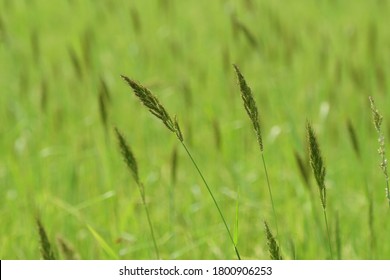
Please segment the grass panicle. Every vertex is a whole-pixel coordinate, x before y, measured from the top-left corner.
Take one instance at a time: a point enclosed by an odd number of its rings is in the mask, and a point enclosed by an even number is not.
[[[324,163],[324,162],[317,139],[317,138],[311,125],[307,120],[306,127],[308,144],[309,150],[309,154],[310,164],[319,189],[320,197],[323,210],[324,218],[325,223],[327,232],[329,249],[331,258],[333,257],[330,234],[327,217],[326,207],[327,205],[327,196],[325,182],[326,169]]]
[[[370,95],[369,98],[372,113],[373,117],[374,125],[378,133],[381,133],[381,125],[383,120],[383,116],[381,115],[376,107],[374,100]]]
[[[144,105],[148,108],[150,112],[163,122],[166,127],[171,131],[176,134],[177,138],[181,141],[184,141],[176,116],[173,121],[170,116],[165,109],[160,103],[156,97],[150,92],[150,90],[136,82],[121,74],[121,76],[128,84],[133,90],[135,94]]]
[[[239,69],[236,65],[233,65],[235,69],[237,75],[240,88],[241,92],[241,96],[243,100],[245,109],[248,115],[252,122],[260,148],[261,152],[263,152],[263,145],[261,129],[258,111],[255,100],[254,100],[252,92],[250,88],[247,84],[245,79]]]
[[[139,178],[137,162],[132,152],[125,139],[119,130],[115,128],[116,135],[119,143],[120,150],[124,160],[138,187],[142,201],[146,214],[149,227],[154,246],[155,252],[157,259],[160,259],[160,255],[155,236],[154,231],[149,212],[146,201],[144,187]]]
[[[379,154],[381,159],[380,166],[385,177],[386,186],[385,189],[385,195],[388,201],[389,207],[390,205],[390,195],[389,182],[389,178],[387,168],[387,163],[385,147],[385,140],[383,132],[382,134],[381,126],[383,118],[378,111],[374,102],[374,100],[370,95],[369,99],[375,127],[379,136],[378,137],[379,146],[378,151]]]
[[[148,89],[136,82],[123,75],[121,76],[133,90],[135,94],[140,100],[149,110],[151,113],[161,120],[170,131],[175,133],[178,139],[183,147],[202,180],[208,192],[211,197],[216,208],[222,220],[229,237],[230,241],[234,248],[237,258],[241,259],[238,249],[235,244],[234,240],[225,218],[210,187],[193,157],[190,151],[184,142],[184,138],[183,136],[176,117],[172,120],[168,113],[155,96]]]
[[[141,184],[140,183],[138,172],[138,168],[136,160],[132,152],[123,136],[120,131],[116,128],[115,127],[115,132],[118,140],[120,149],[123,159],[131,172],[132,175],[134,179],[137,184]]]
[[[270,183],[264,156],[264,148],[262,139],[261,128],[259,118],[258,110],[252,92],[240,70],[237,65],[233,65],[236,72],[243,102],[244,103],[244,107],[253,125],[256,135],[257,139],[260,149],[262,160],[267,182],[267,185],[271,202],[274,218],[277,234],[279,234],[278,227],[277,218],[272,193]]]
[[[42,257],[45,260],[56,260],[56,258],[51,244],[48,237],[45,229],[40,219],[38,218],[36,218],[36,224],[37,224],[40,241],[40,249]]]
[[[307,137],[309,145],[309,152],[310,164],[312,168],[315,179],[319,188],[321,203],[324,210],[326,209],[326,198],[327,200],[325,181],[326,169],[324,163],[316,136],[309,122],[308,121],[306,126],[307,132]]]
[[[281,254],[280,249],[277,243],[275,238],[272,233],[266,221],[264,221],[265,231],[267,239],[267,243],[270,255],[270,258],[273,260],[283,260],[283,258]]]

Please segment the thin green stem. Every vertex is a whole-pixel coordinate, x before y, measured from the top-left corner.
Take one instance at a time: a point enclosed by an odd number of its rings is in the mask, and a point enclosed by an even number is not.
[[[198,166],[192,156],[186,145],[185,145],[183,141],[180,141],[182,145],[186,151],[196,169],[203,181],[218,211],[226,229],[228,233],[230,240],[234,247],[235,252],[239,261],[241,258],[237,247],[235,243],[226,221],[218,204],[208,184]]]
[[[327,231],[328,240],[329,248],[331,259],[333,259],[332,247],[331,244],[330,233],[328,223],[326,209],[324,208],[323,210],[325,223]]]
[[[262,159],[265,172],[267,183],[269,193],[272,206],[275,223],[276,228],[277,236],[279,235],[277,219],[276,213],[274,205],[273,197],[271,189],[270,184],[268,173],[266,166],[265,160],[264,158],[264,154],[265,153],[261,152]]]
[[[156,255],[156,257],[159,261],[160,257],[159,250],[157,244],[153,228],[148,209],[145,198],[145,195],[143,191],[143,186],[140,184],[138,184],[139,190],[144,208],[145,210],[149,226],[153,242]]]

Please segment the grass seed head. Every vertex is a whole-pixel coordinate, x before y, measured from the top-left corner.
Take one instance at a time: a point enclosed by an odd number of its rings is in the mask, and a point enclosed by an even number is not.
[[[245,109],[246,110],[248,115],[252,122],[255,132],[256,132],[257,140],[259,144],[261,152],[263,152],[263,143],[262,139],[261,128],[259,120],[259,116],[258,111],[255,100],[254,100],[252,92],[250,88],[247,84],[244,77],[243,76],[239,69],[236,65],[233,65],[235,69],[237,76],[241,92],[241,96],[243,100]]]
[[[381,125],[383,118],[379,113],[375,105],[374,100],[371,96],[369,96],[370,106],[371,104],[371,109],[373,116],[374,124],[376,129],[379,134],[381,130]]]
[[[317,139],[315,134],[309,122],[308,121],[306,125],[308,144],[309,142],[309,154],[310,162],[317,184],[319,188],[321,201],[322,205],[325,210],[326,206],[326,193],[325,180],[326,170]]]
[[[270,230],[270,229],[266,221],[264,221],[265,231],[266,234],[268,247],[271,259],[274,260],[281,260],[283,259],[281,253],[280,254],[280,249],[277,243],[275,238]]]
[[[381,158],[380,167],[382,170],[385,177],[386,186],[385,189],[385,194],[388,201],[390,207],[390,195],[389,178],[387,169],[387,165],[388,163],[386,157],[385,145],[385,141],[384,136],[381,130],[381,126],[383,118],[379,113],[375,105],[373,98],[369,95],[369,99],[373,116],[374,124],[379,136],[378,139],[379,145],[378,152]]]
[[[118,129],[116,127],[115,129],[116,135],[118,140],[120,149],[124,160],[130,171],[131,172],[136,183],[140,185],[137,163],[135,158],[132,152],[125,139]]]
[[[176,134],[177,138],[183,143],[183,136],[180,128],[176,118],[173,121],[170,116],[163,106],[160,103],[157,98],[153,95],[149,89],[123,75],[121,76],[128,84],[133,90],[135,94],[143,104],[145,106],[149,109],[150,112],[163,122],[168,129]]]
[[[50,242],[45,229],[40,219],[38,218],[36,218],[36,222],[40,239],[40,246],[41,254],[44,260],[55,260],[56,258],[55,256]]]

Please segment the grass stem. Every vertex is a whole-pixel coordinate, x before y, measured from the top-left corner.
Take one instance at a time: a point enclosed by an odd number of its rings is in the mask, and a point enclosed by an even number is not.
[[[326,209],[323,209],[324,217],[325,224],[326,226],[328,241],[330,256],[332,260],[333,258],[333,253],[331,244],[330,233],[328,223],[327,214]]]
[[[263,152],[261,153],[262,159],[262,160],[265,172],[268,189],[271,202],[273,211],[274,218],[276,229],[277,236],[279,235],[277,219],[276,213],[274,205],[273,197],[271,189],[270,184],[268,173],[266,166],[265,160],[264,158],[264,154]]]
[[[208,184],[186,145],[185,145],[183,136],[178,122],[176,116],[173,120],[164,107],[159,101],[152,93],[150,90],[138,83],[132,80],[127,77],[122,75],[122,77],[133,90],[135,94],[143,104],[156,117],[161,120],[168,129],[175,134],[177,138],[180,142],[186,151],[196,169],[203,181],[221,217],[233,246],[238,259],[241,260],[241,258],[233,238],[226,221],[218,204]]]
[[[139,184],[139,189],[145,211],[147,218],[148,223],[150,230],[150,231],[152,238],[155,251],[156,257],[159,261],[160,258],[160,255],[156,240],[153,227],[152,224],[148,208],[146,203],[145,196],[143,189],[144,189],[142,183],[140,186]]]
[[[160,256],[155,236],[150,216],[145,197],[145,192],[144,187],[142,183],[139,178],[137,162],[132,151],[128,145],[124,137],[119,130],[115,127],[115,132],[117,137],[120,149],[124,160],[137,185],[146,214],[149,227],[154,246],[156,257],[158,259],[160,259]]]
[[[241,260],[241,258],[237,247],[234,241],[233,237],[222,212],[210,188],[208,184],[198,166],[192,155],[187,147],[183,141],[181,141],[181,143],[184,148],[190,159],[197,171],[206,187],[208,192],[210,195],[215,205],[227,231],[231,242],[232,242],[238,260]]]

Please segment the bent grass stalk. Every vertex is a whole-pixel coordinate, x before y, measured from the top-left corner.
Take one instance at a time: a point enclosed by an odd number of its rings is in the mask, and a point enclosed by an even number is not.
[[[192,155],[186,145],[185,145],[183,136],[176,117],[172,120],[170,116],[163,106],[160,103],[157,98],[153,95],[149,89],[123,75],[121,76],[133,90],[135,94],[144,106],[148,108],[151,113],[163,122],[163,123],[170,131],[174,133],[186,152],[191,161],[201,178],[208,192],[211,197],[216,208],[222,220],[228,234],[230,240],[234,248],[237,257],[240,261],[241,259],[237,246],[234,241],[233,237],[222,212],[215,198],[213,193]]]
[[[386,197],[388,201],[389,206],[390,208],[390,197],[389,182],[389,178],[387,168],[387,162],[385,150],[385,145],[384,136],[381,129],[381,126],[383,118],[379,113],[375,105],[373,98],[369,95],[369,99],[371,107],[374,123],[376,130],[378,134],[378,140],[379,144],[378,153],[380,155],[381,161],[380,166],[384,174],[386,183],[385,192]]]
[[[157,259],[160,259],[159,249],[158,248],[150,216],[145,197],[145,192],[144,187],[139,178],[138,171],[137,163],[135,158],[132,152],[125,139],[117,128],[115,128],[116,135],[119,143],[120,148],[123,158],[131,173],[138,187],[142,201],[146,214],[148,223],[154,246],[155,252]]]
[[[312,168],[317,184],[319,188],[320,197],[323,210],[324,218],[325,223],[327,232],[329,248],[331,258],[333,259],[333,256],[329,229],[327,217],[326,206],[327,199],[326,192],[325,180],[326,170],[316,136],[308,120],[306,124],[307,137],[309,144],[309,152],[310,164]]]
[[[271,189],[270,182],[266,165],[264,155],[264,150],[261,131],[261,126],[260,126],[258,110],[252,92],[250,88],[247,84],[242,74],[237,66],[233,65],[236,72],[240,88],[241,94],[244,104],[245,109],[248,115],[252,122],[256,135],[260,150],[267,183],[268,189],[269,194],[272,206],[277,235],[279,234],[278,227],[277,218]]]

